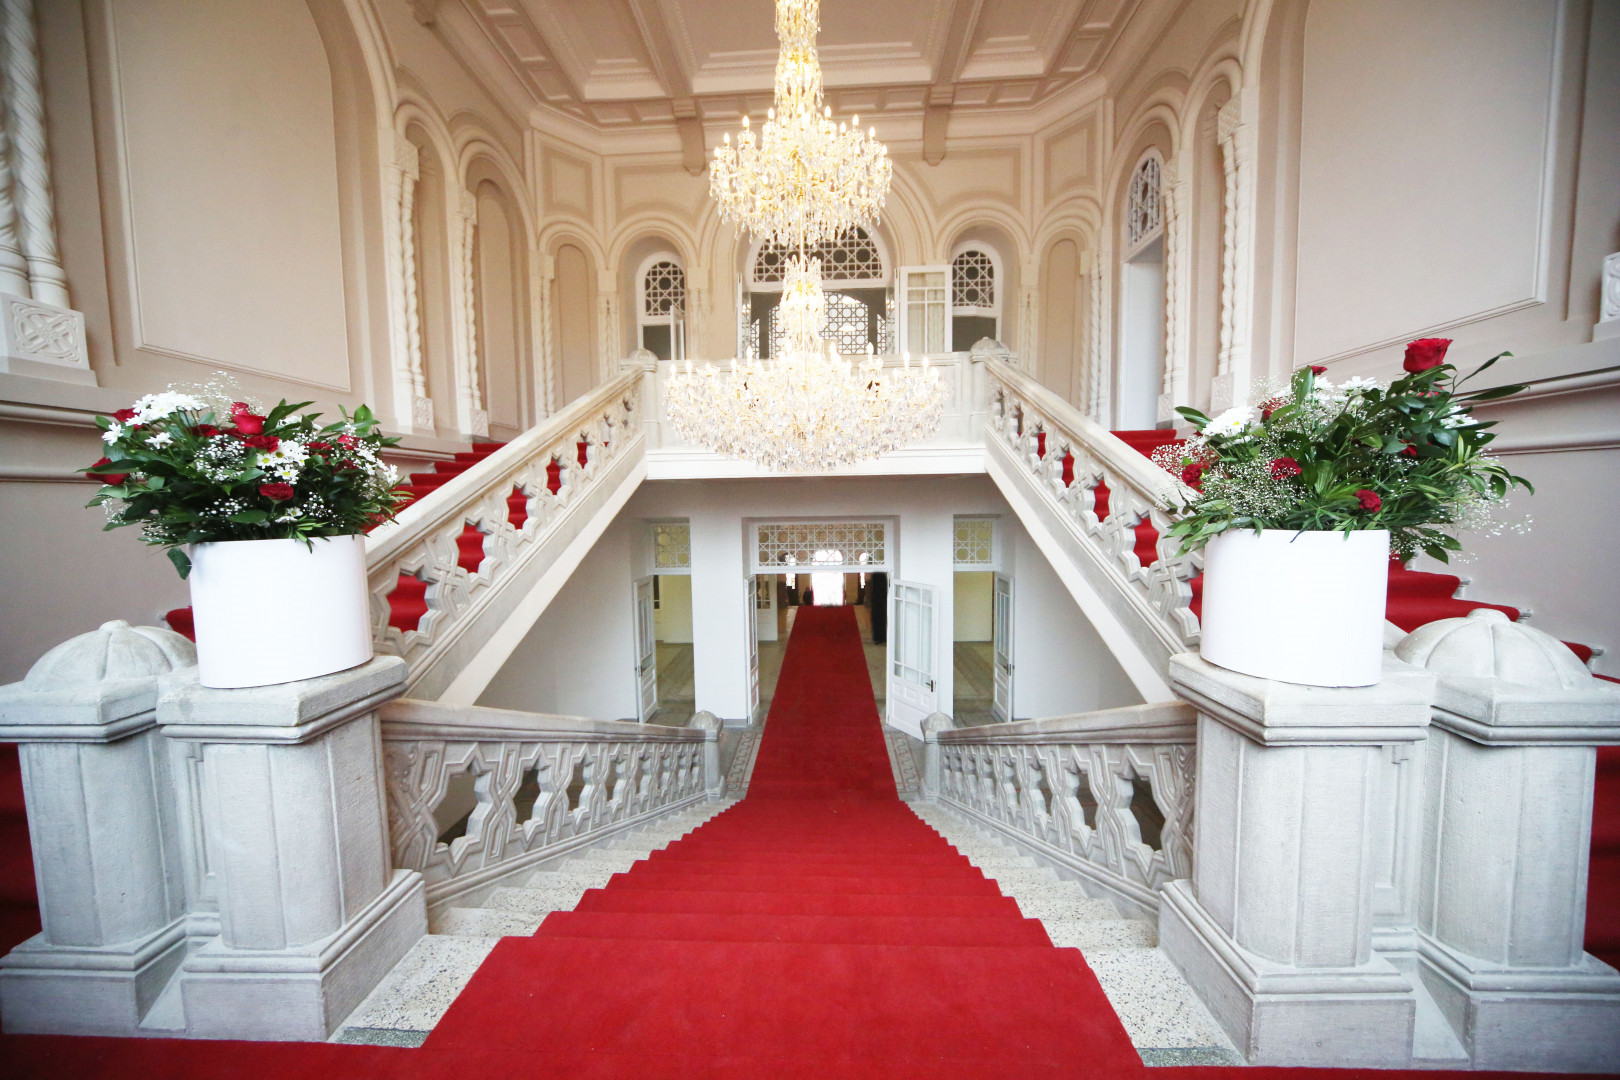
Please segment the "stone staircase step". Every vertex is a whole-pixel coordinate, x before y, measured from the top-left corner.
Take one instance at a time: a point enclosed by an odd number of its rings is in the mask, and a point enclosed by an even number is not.
[[[1110,900],[1086,896],[1081,892],[1077,891],[1069,894],[1011,894],[1025,918],[1037,918],[1045,922],[1049,920],[1066,921],[1092,920],[1115,921],[1120,920],[1120,913]]]
[[[543,884],[529,887],[508,886],[495,888],[485,902],[484,907],[493,910],[541,916],[557,910],[573,910],[585,890]]]
[[[525,883],[528,887],[567,891],[581,894],[588,889],[604,887],[616,871],[600,870],[579,871],[543,870],[535,873]]]
[[[486,908],[470,908],[452,907],[442,913],[430,927],[434,935],[478,938],[508,936],[530,936],[536,931],[544,916],[515,911],[503,911]]]
[[[1088,952],[1095,949],[1128,948],[1154,948],[1157,944],[1156,928],[1146,920],[1119,919],[1076,918],[1072,919],[1042,919],[1043,924],[1054,945],[1061,947],[1076,947]]]

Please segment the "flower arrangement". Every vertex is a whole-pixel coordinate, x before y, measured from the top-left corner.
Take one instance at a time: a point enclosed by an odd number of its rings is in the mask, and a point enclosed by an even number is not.
[[[1409,343],[1404,360],[1405,375],[1386,386],[1372,378],[1354,377],[1336,386],[1323,377],[1327,369],[1316,365],[1295,372],[1288,388],[1253,407],[1232,408],[1212,419],[1192,408],[1177,408],[1198,432],[1183,444],[1160,447],[1153,459],[1185,485],[1171,507],[1181,515],[1169,532],[1182,538],[1181,552],[1196,550],[1227,529],[1346,531],[1372,529],[1389,530],[1392,551],[1404,560],[1420,550],[1444,562],[1460,545],[1453,532],[1481,527],[1514,486],[1534,489],[1485,451],[1495,435],[1471,414],[1475,404],[1507,397],[1525,388],[1519,384],[1463,393],[1462,385],[1511,353],[1500,353],[1462,379],[1445,359],[1450,339],[1428,338]]]
[[[399,474],[378,455],[400,440],[382,435],[376,417],[363,405],[337,423],[319,426],[317,413],[297,414],[311,402],[281,402],[267,412],[238,396],[227,382],[217,381],[198,388],[181,388],[144,396],[131,407],[97,418],[107,455],[80,471],[104,485],[88,505],[105,507],[109,529],[140,524],[144,542],[163,547],[183,579],[189,575],[190,561],[182,545],[220,541],[311,538],[357,534],[393,517],[405,496],[396,489]]]

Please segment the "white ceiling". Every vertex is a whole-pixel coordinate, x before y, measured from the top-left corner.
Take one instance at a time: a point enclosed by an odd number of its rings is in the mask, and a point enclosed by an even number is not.
[[[667,125],[679,118],[734,120],[741,112],[760,113],[769,105],[777,49],[771,0],[462,0],[481,31],[537,105],[553,108],[607,130]],[[822,0],[819,48],[829,105],[839,114],[917,113],[930,104],[969,110],[1028,107],[1097,70],[1142,0]]]

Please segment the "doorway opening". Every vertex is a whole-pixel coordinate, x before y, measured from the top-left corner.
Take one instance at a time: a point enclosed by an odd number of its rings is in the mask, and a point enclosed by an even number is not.
[[[657,705],[648,722],[680,728],[689,722],[695,711],[692,602],[691,577],[685,574],[661,574],[652,576]]]
[[[1138,430],[1149,429],[1157,426],[1158,402],[1163,376],[1166,290],[1163,235],[1138,249],[1122,266],[1123,300],[1123,336],[1118,384],[1117,427]]]
[[[953,690],[953,716],[958,726],[975,726],[994,722],[993,625],[993,589],[995,573],[991,571],[957,571],[954,575],[953,628],[954,679]]]

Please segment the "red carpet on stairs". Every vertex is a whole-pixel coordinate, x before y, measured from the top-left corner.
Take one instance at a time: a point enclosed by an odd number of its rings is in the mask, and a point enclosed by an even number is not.
[[[747,800],[584,896],[575,911],[552,913],[532,938],[503,938],[421,1049],[305,1043],[218,1043],[170,1040],[0,1036],[0,1074],[8,1077],[194,1080],[335,1077],[513,1080],[716,1080],[979,1080],[1006,1077],[1234,1080],[1261,1077],[1378,1080],[1464,1075],[1367,1070],[1144,1068],[1079,951],[1053,948],[1041,927],[897,799],[853,615],[848,608],[803,608],[795,622]]]
[[[0,744],[0,956],[41,930],[18,750],[16,744]]]
[[[428,1041],[427,1049],[501,1048],[574,1060],[607,1052],[623,1063],[622,1076],[702,1075],[847,1077],[1040,1075],[1101,1076],[1141,1067],[1128,1039],[1078,951],[1053,949],[1041,927],[897,799],[853,613],[847,608],[802,608],[796,620],[747,800],[583,898],[575,912],[550,914],[532,939],[503,939]]]

